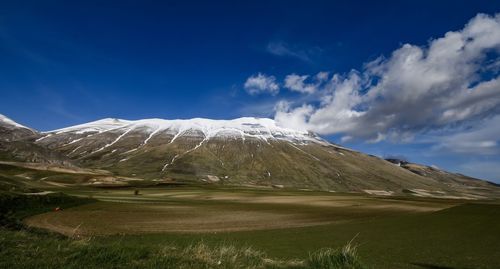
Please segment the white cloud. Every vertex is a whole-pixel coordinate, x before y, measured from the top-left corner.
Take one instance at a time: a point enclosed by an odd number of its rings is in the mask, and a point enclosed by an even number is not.
[[[312,93],[316,91],[316,89],[315,85],[309,84],[304,83],[304,81],[310,76],[306,75],[301,76],[294,74],[292,74],[285,77],[285,87],[291,90],[291,91],[295,91],[303,93]]]
[[[345,143],[351,141],[353,138],[350,136],[342,136],[341,139],[341,143]]]
[[[500,114],[500,78],[496,64],[500,51],[500,15],[490,16],[480,14],[470,20],[463,30],[448,32],[443,37],[430,41],[426,47],[406,44],[393,52],[391,56],[366,63],[362,72],[353,71],[345,75],[336,74],[314,91],[319,92],[317,101],[292,107],[291,105],[278,107],[274,118],[286,126],[294,126],[324,134],[342,133],[346,136],[373,142],[377,142],[385,139],[407,141],[417,134],[435,130],[465,126],[470,127],[484,119]],[[303,82],[309,77],[295,75],[288,85],[302,90],[309,85]],[[489,140],[484,140],[480,147],[486,148],[498,145]]]
[[[320,87],[322,83],[328,80],[328,72],[321,72],[312,78],[313,82],[311,83],[304,82],[309,79],[310,75],[303,75],[291,74],[286,76],[284,80],[284,87],[292,91],[303,93],[311,94],[316,92]]]
[[[315,78],[317,82],[323,82],[327,81],[329,76],[329,72],[323,72],[325,71],[321,72],[320,72],[316,74]]]
[[[245,89],[249,94],[254,95],[262,93],[269,93],[273,95],[276,95],[279,91],[279,86],[276,82],[276,78],[273,76],[268,76],[264,74],[259,73],[256,75],[254,75],[248,78],[245,83],[244,86]]]
[[[277,103],[275,108],[276,112],[275,116],[275,120],[278,125],[286,126],[298,130],[307,130],[306,124],[305,126],[304,123],[313,111],[313,107],[309,105],[304,105],[295,109],[291,110],[290,107],[291,106],[290,102],[285,101],[281,101]]]

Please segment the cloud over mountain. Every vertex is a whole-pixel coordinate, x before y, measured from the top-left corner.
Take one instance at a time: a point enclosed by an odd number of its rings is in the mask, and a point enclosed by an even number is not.
[[[279,86],[276,81],[276,78],[273,76],[268,76],[264,74],[260,73],[256,74],[258,75],[254,75],[248,78],[245,83],[244,86],[245,89],[249,94],[254,95],[262,93],[269,93],[273,95],[276,95],[279,91]]]
[[[322,83],[328,79],[328,72],[321,72],[312,78],[308,75],[303,75],[291,74],[286,76],[284,80],[284,87],[292,91],[303,93],[311,94],[316,92],[320,87]],[[312,82],[306,82],[306,80],[312,80]]]
[[[319,91],[316,102],[300,103],[280,103],[277,107],[275,118],[281,125],[310,130],[323,134],[343,134],[346,138],[356,138],[376,142],[386,139],[395,140],[411,140],[415,135],[438,130],[453,129],[458,132],[466,130],[473,133],[481,133],[480,128],[490,128],[488,122],[494,123],[492,118],[500,114],[500,79],[499,75],[500,31],[500,15],[490,16],[479,13],[460,30],[447,32],[443,37],[429,41],[428,45],[424,46],[405,44],[393,52],[388,58],[382,57],[365,64],[362,71],[353,70],[346,74],[332,74],[324,84],[317,88],[304,84],[305,76],[290,75],[285,80],[290,88],[295,87],[296,91],[308,92]],[[497,147],[497,140],[488,138],[480,145]]]

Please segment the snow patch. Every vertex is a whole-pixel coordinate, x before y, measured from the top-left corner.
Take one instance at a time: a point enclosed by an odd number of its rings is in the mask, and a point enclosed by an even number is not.
[[[99,152],[115,144],[116,143],[127,134],[134,129],[132,128],[129,129],[120,135],[112,142],[108,144],[107,144],[104,146],[93,152],[92,153],[92,154],[95,153]]]
[[[143,145],[146,145],[151,138],[158,133],[161,129],[159,126],[155,131],[154,131],[144,140]]]
[[[373,195],[390,196],[394,194],[394,192],[393,191],[379,190],[362,190],[365,192],[372,195]]]
[[[211,175],[207,175],[207,179],[212,182],[218,182],[220,181],[219,177]]]
[[[37,142],[49,137],[53,135],[52,134],[48,134],[48,135],[42,137],[35,140],[35,142]]]
[[[71,151],[68,155],[70,155],[74,153],[83,146],[81,145],[77,147]]]
[[[266,118],[260,118],[244,117],[231,120],[216,120],[200,118],[181,120],[147,119],[133,121],[117,119],[105,119],[47,132],[45,132],[51,134],[74,133],[79,134],[91,132],[97,134],[123,128],[135,129],[146,133],[150,136],[142,143],[146,144],[156,134],[163,132],[174,135],[171,141],[172,144],[180,135],[189,130],[200,131],[208,139],[215,137],[234,137],[242,139],[244,142],[246,138],[253,138],[262,140],[269,144],[269,139],[276,140],[284,140],[298,144],[305,144],[310,142],[314,142],[324,144],[328,143],[312,133],[306,131],[284,128],[277,125],[274,120]]]
[[[179,156],[179,154],[178,154],[174,156],[170,162],[165,164],[162,169],[163,172],[167,167],[175,162],[175,161]]]
[[[320,159],[309,153],[303,150],[292,144],[290,144],[291,146],[300,151],[306,154],[307,155],[308,155],[317,161],[320,161]]]
[[[18,123],[5,116],[1,114],[0,115],[0,122],[2,122],[6,124],[20,128],[31,130],[33,130],[32,129]]]

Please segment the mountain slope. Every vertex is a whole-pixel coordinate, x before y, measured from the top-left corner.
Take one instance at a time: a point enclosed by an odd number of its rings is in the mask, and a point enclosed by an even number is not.
[[[452,176],[444,179],[436,174],[422,175],[376,157],[367,155],[332,144],[311,133],[278,127],[272,119],[241,118],[233,120],[211,120],[207,119],[173,120],[154,119],[131,121],[116,119],[106,119],[44,133],[35,141],[38,145],[57,151],[69,157],[80,166],[92,168],[106,169],[122,176],[138,176],[151,180],[203,181],[222,184],[283,187],[364,192],[380,194],[407,193],[415,193],[422,190],[450,196],[456,195],[474,197],[487,196],[491,190],[497,189],[487,182],[469,178],[457,180]]]
[[[7,141],[5,142],[13,141],[30,138],[38,135],[38,132],[34,130],[24,126],[16,122],[1,114],[0,115],[0,141]]]
[[[65,155],[42,146],[35,143],[35,140],[41,135],[37,131],[17,123],[5,116],[0,114],[0,161],[8,161],[29,162],[46,163],[66,165],[70,165],[71,161]]]

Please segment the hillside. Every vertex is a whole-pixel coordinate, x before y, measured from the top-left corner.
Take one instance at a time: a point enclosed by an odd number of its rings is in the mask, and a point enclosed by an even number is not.
[[[64,155],[56,151],[53,151],[35,143],[36,140],[41,134],[37,131],[22,125],[0,114],[0,161],[10,161],[25,162],[46,163],[70,166],[72,161]]]
[[[499,188],[488,182],[435,169],[430,173],[421,173],[414,169],[402,166],[331,143],[310,132],[283,128],[270,119],[254,118],[242,118],[231,120],[214,120],[197,118],[188,120],[173,120],[149,119],[132,121],[117,119],[106,119],[47,132],[39,133],[28,128],[33,133],[28,136],[18,136],[16,143],[23,143],[18,147],[9,142],[16,150],[6,150],[7,153],[18,152],[19,148],[24,152],[37,152],[43,148],[44,154],[32,153],[45,158],[24,158],[33,162],[58,162],[76,165],[83,168],[107,170],[117,177],[138,178],[160,182],[186,182],[261,187],[311,189],[344,192],[363,192],[380,195],[411,194],[417,196],[440,196],[446,198],[458,197],[472,199],[484,198],[497,195]],[[110,180],[93,179],[86,184],[111,184]]]

